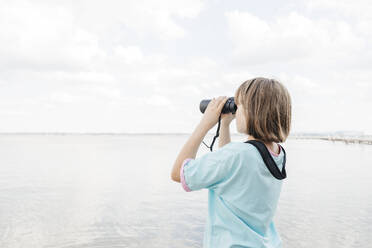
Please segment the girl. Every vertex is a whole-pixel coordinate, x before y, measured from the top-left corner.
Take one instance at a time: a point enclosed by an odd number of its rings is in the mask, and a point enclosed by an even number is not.
[[[225,95],[211,100],[207,107],[201,120],[180,152],[174,164],[171,176],[172,180],[181,183],[184,190],[188,192],[204,188],[208,189],[208,216],[204,231],[203,247],[223,248],[232,247],[243,247],[260,248],[264,247],[277,248],[282,247],[282,241],[274,224],[273,219],[281,190],[282,182],[273,176],[266,166],[257,148],[251,144],[243,142],[231,142],[229,130],[229,125],[235,116],[230,113],[221,115],[221,121],[219,143],[219,149],[199,157],[195,158],[199,146],[208,131],[218,122],[219,116],[227,99]],[[236,126],[239,133],[247,134],[247,140],[255,140],[263,142],[268,149],[279,170],[283,171],[284,151],[278,143],[284,142],[289,135],[291,120],[291,100],[287,89],[277,80],[260,77],[245,81],[237,90],[234,99],[237,106],[236,117]]]

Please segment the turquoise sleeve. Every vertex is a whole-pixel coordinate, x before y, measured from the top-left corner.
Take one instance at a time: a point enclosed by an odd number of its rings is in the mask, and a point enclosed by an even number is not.
[[[195,159],[185,159],[182,173],[184,184],[184,189],[187,191],[192,191],[199,190],[203,188],[211,189],[215,189],[221,183],[231,174],[233,159],[233,154],[228,154],[225,149],[221,148],[221,149],[205,154]]]

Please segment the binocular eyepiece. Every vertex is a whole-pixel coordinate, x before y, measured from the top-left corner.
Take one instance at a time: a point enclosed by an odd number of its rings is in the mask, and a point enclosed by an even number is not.
[[[234,101],[234,97],[229,97],[225,103],[225,104],[222,109],[221,113],[230,113],[235,114],[236,110],[237,110],[237,106]],[[212,99],[205,99],[200,102],[200,110],[203,114],[204,113],[208,105],[211,100]]]

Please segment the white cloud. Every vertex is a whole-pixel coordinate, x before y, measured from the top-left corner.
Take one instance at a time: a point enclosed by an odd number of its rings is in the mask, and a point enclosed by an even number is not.
[[[176,1],[163,0],[159,1],[82,1],[83,0],[61,2],[39,1],[22,1],[17,0],[3,2],[0,11],[0,62],[2,66],[13,67],[31,68],[42,70],[49,68],[56,70],[86,69],[92,61],[106,56],[109,51],[104,47],[105,42],[111,42],[111,38],[124,27],[135,31],[135,35],[146,37],[152,34],[161,40],[180,38],[187,34],[185,30],[175,22],[174,17],[185,18],[194,18],[201,10],[203,6],[202,2],[197,0],[191,1],[180,0]],[[136,56],[140,56],[133,45],[130,51],[124,51]]]
[[[184,0],[162,0],[158,1],[138,0],[130,0],[124,1],[114,0],[102,2],[102,1],[95,0],[93,1],[74,1],[74,6],[78,5],[79,7],[84,9],[79,20],[87,27],[92,28],[91,21],[98,25],[97,30],[101,31],[106,28],[115,25],[124,25],[128,28],[135,30],[137,34],[145,36],[149,34],[155,35],[164,40],[171,39],[180,38],[186,35],[186,31],[179,25],[175,22],[173,17],[186,18],[195,18],[203,8],[203,2],[199,0],[194,0],[190,1]]]
[[[346,0],[336,8],[319,1],[306,5],[306,10],[297,9],[266,17],[257,12],[229,11],[224,15],[225,10],[216,2],[195,0],[125,1],[89,1],[3,0],[0,12],[0,105],[0,131],[137,131],[190,132],[202,116],[199,110],[200,100],[220,95],[233,95],[237,87],[246,80],[256,76],[274,77],[282,81],[289,89],[293,99],[294,121],[294,131],[344,129],[370,130],[363,108],[371,107],[372,75],[369,68],[372,61],[370,18],[363,6],[349,10]],[[198,46],[205,43],[209,31],[204,29],[208,23],[219,23],[211,31],[219,31],[208,47]],[[364,11],[359,18],[357,11]]]
[[[296,12],[292,12],[287,15],[278,17],[270,21],[261,19],[251,13],[238,11],[226,12],[226,16],[229,24],[230,36],[234,45],[234,56],[236,60],[251,64],[261,64],[279,62],[301,61],[325,59],[327,62],[342,59],[350,59],[350,55],[356,59],[358,55],[363,54],[368,42],[362,35],[355,32],[350,24],[344,21],[334,21],[323,18],[311,19]]]
[[[152,96],[144,98],[141,98],[145,103],[149,105],[160,106],[171,106],[172,103],[171,102],[167,97],[159,95],[152,95]]]
[[[249,67],[252,72],[259,74],[267,72],[271,77],[277,78],[285,84],[291,93],[293,101],[293,122],[294,130],[303,130],[316,131],[340,129],[349,130],[353,129],[366,131],[372,133],[365,115],[366,109],[371,108],[372,88],[371,73],[369,68],[372,61],[372,57],[370,41],[372,30],[368,25],[371,20],[369,13],[370,6],[367,2],[349,3],[345,1],[329,1],[311,1],[306,6],[306,11],[295,10],[270,18],[264,18],[249,12],[235,10],[225,13],[228,23],[229,30],[228,34],[233,44],[233,53],[232,58],[236,66],[241,69]]]
[[[119,56],[118,57],[123,59],[123,61],[127,64],[135,63],[143,60],[144,56],[140,48],[136,46],[130,46],[126,47],[120,46],[118,46],[114,48],[114,50],[115,54]]]
[[[311,1],[304,1],[308,9],[313,11],[322,10],[326,10],[332,13],[336,13],[345,17],[355,18],[357,21],[367,19],[372,19],[372,17],[370,14],[372,10],[372,6],[369,0],[359,0],[355,1],[343,0],[326,0],[328,1],[320,0],[315,0]]]

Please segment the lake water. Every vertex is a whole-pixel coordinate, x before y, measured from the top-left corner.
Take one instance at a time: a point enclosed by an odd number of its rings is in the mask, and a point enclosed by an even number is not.
[[[207,189],[186,193],[180,185],[169,178],[176,156],[190,135],[0,135],[0,247],[51,247],[202,247],[203,232],[207,214]],[[284,145],[288,156],[286,165],[287,177],[283,183],[281,195],[274,221],[283,241],[283,248],[343,247],[372,247],[372,146],[338,143],[316,140],[299,140],[289,139]],[[209,151],[202,143],[197,157]],[[245,136],[233,135],[232,141],[244,141]],[[204,140],[209,146],[214,135],[209,135]],[[218,147],[217,139],[214,149]]]

